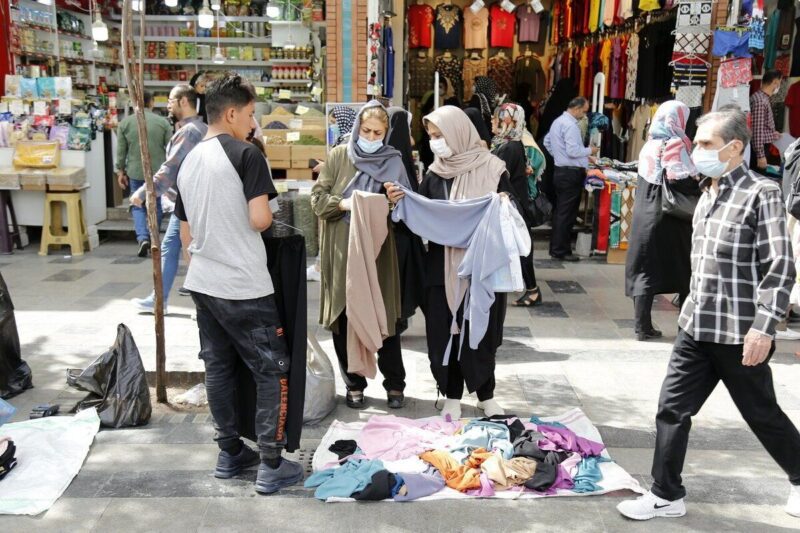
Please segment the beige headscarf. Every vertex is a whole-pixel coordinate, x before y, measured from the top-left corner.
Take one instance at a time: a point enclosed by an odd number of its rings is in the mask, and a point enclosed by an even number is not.
[[[478,132],[464,111],[454,106],[443,106],[423,118],[423,124],[430,122],[440,130],[453,155],[446,159],[436,156],[429,170],[446,179],[454,179],[450,194],[450,200],[461,200],[481,197],[496,191],[501,177],[506,170],[505,162],[493,155],[481,144]],[[467,250],[445,247],[445,277],[447,301],[454,317],[466,291],[466,284],[461,284],[461,290],[457,290],[458,284],[457,271]]]

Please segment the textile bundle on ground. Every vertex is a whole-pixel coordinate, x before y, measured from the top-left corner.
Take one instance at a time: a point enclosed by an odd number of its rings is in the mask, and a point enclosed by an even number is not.
[[[512,415],[452,421],[437,417],[419,419],[374,415],[366,422],[344,423],[335,420],[314,453],[313,472],[304,485],[315,490],[315,497],[330,502],[361,500],[384,500],[405,501],[488,497],[514,499],[553,496],[588,496],[623,490],[644,493],[639,483],[611,459],[598,431],[580,409],[574,409],[556,417],[540,418],[536,417],[522,418]]]

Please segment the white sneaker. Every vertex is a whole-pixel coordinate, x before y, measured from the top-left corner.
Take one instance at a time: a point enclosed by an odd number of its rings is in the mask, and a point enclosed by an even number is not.
[[[800,518],[800,486],[796,485],[792,485],[790,489],[790,493],[788,499],[785,510],[789,515]]]
[[[476,404],[478,408],[484,411],[485,416],[489,417],[497,415],[504,415],[505,413],[504,409],[494,399],[490,399],[485,401],[480,401]]]
[[[306,273],[307,281],[314,281],[319,282],[321,279],[321,274],[316,265],[312,265],[307,268]]]
[[[445,399],[443,408],[441,412],[441,417],[446,418],[449,414],[452,421],[459,420],[461,417],[461,407],[459,399]]]
[[[154,301],[149,297],[145,298],[134,298],[130,301],[137,309],[140,313],[147,314],[154,314]],[[164,309],[164,315],[168,313],[166,303],[165,302]]]
[[[683,499],[670,501],[660,498],[648,491],[646,494],[634,500],[629,500],[619,503],[617,509],[623,516],[635,520],[647,520],[658,517],[680,517],[686,515],[686,509]]]
[[[800,340],[800,332],[795,331],[788,328],[784,330],[780,330],[776,331],[775,336],[775,340]]]

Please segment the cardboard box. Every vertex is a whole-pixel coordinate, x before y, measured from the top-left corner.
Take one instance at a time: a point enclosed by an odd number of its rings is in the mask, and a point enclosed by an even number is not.
[[[627,250],[618,248],[609,248],[607,255],[607,264],[620,264],[624,265],[626,262]]]
[[[305,169],[291,168],[287,170],[286,179],[303,180],[313,180],[313,175],[312,170],[307,168]]]
[[[271,160],[270,158],[269,163],[271,169],[287,169],[291,168],[292,164],[291,160]]]
[[[86,173],[85,168],[79,167],[61,167],[47,171],[47,184],[51,190],[72,190],[77,189],[86,183]]]
[[[23,190],[31,190],[44,191],[46,190],[47,176],[47,170],[41,169],[25,168],[27,169],[20,169],[20,185]]]
[[[301,168],[299,169],[309,168],[309,159],[320,160],[326,160],[326,146],[304,145],[298,145],[296,144],[292,146],[291,160],[292,160],[292,168]]]
[[[266,155],[270,162],[277,161],[290,161],[292,158],[292,146],[287,144],[288,145],[270,145],[265,145]]]
[[[261,127],[265,128],[272,122],[276,121],[284,124],[287,128],[299,130],[299,129],[318,128],[326,129],[327,124],[327,119],[324,117],[313,117],[303,118],[303,116],[297,115],[276,115],[262,115],[261,123]],[[300,126],[296,128],[293,128],[292,121],[299,121]]]
[[[0,168],[0,189],[16,189],[20,188],[20,182],[19,171],[12,167],[7,167],[3,168]]]

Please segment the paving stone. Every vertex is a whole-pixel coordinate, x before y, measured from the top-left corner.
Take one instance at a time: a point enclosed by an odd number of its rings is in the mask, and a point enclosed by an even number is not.
[[[564,281],[546,281],[553,293],[558,294],[586,294],[585,289],[576,281],[562,280]]]
[[[178,499],[170,498],[157,499],[147,498],[111,499],[93,531],[118,533],[121,524],[125,524],[124,531],[129,532],[144,532],[176,530],[187,531],[195,531],[201,525],[207,508],[211,500],[204,498],[182,498]],[[176,509],[180,509],[179,520],[174,520]]]
[[[65,269],[43,280],[44,281],[67,282],[76,281],[94,272],[94,270],[74,269]]]
[[[503,328],[503,333],[504,337],[531,337],[531,332],[529,327],[515,327],[507,326]]]
[[[94,298],[104,297],[109,298],[122,297],[140,285],[140,283],[116,282],[111,282],[105,284],[88,294],[87,297],[91,298],[96,297]]]
[[[128,256],[130,257],[119,257],[115,259],[111,262],[112,264],[123,265],[133,265],[143,263],[146,261],[153,261],[148,257]]]
[[[535,270],[541,269],[564,270],[565,268],[563,262],[555,260],[547,259],[534,259],[534,266]]]
[[[544,301],[541,305],[528,308],[528,312],[534,317],[538,316],[552,318],[569,318],[569,316],[559,302],[551,301]]]
[[[84,255],[82,256],[64,256],[55,258],[49,261],[50,264],[75,264],[80,263],[86,260],[88,256]]]

